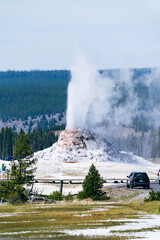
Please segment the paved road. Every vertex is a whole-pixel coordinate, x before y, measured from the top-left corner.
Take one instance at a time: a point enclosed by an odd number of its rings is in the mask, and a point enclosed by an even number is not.
[[[126,187],[126,183],[114,183],[111,185],[110,185],[106,187],[113,188],[120,188],[127,189],[131,191],[135,189],[140,191],[145,190],[143,191],[148,191],[148,192],[152,190],[156,191],[160,191],[160,186],[158,182],[156,181],[151,181],[150,184],[150,189],[143,189],[142,187],[138,187],[131,189]]]

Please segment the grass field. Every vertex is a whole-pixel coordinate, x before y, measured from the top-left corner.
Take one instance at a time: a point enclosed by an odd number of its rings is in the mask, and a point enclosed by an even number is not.
[[[160,203],[156,202],[140,204],[140,202],[126,203],[110,203],[108,202],[98,203],[90,201],[83,201],[79,202],[63,202],[49,205],[43,204],[37,204],[17,206],[6,205],[0,207],[0,239],[50,239],[65,240],[102,239],[100,240],[109,239],[129,239],[128,234],[134,233],[134,229],[123,231],[122,226],[138,219],[141,219],[144,214],[141,213],[144,212],[150,214],[158,214],[159,212]],[[160,230],[160,227],[150,227],[149,231]],[[102,234],[103,230],[106,233]],[[110,228],[110,231],[107,233]]]

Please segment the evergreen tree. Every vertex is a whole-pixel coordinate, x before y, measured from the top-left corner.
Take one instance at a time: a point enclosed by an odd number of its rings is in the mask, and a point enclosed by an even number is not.
[[[87,176],[86,176],[82,186],[83,186],[82,196],[83,194],[83,196],[91,198],[95,200],[104,200],[106,199],[105,192],[104,193],[101,189],[103,186],[104,181],[102,177],[100,175],[98,171],[93,164],[92,164],[90,168]]]
[[[17,140],[15,144],[15,148],[14,155],[17,159],[12,162],[11,173],[12,176],[15,183],[23,185],[24,184],[29,183],[29,181],[33,180],[34,176],[33,173],[35,172],[36,168],[32,166],[36,163],[36,159],[33,159],[33,152],[32,152],[29,140],[26,134],[21,134],[19,139]]]
[[[19,139],[16,141],[14,154],[16,158],[11,162],[11,179],[8,181],[1,181],[0,184],[0,199],[4,199],[8,201],[12,204],[20,204],[26,202],[28,198],[28,194],[26,190],[23,186],[25,184],[29,185],[29,181],[33,180],[34,176],[33,174],[36,169],[36,168],[32,165],[36,163],[36,159],[33,159],[32,152],[27,135],[25,134],[21,134]]]

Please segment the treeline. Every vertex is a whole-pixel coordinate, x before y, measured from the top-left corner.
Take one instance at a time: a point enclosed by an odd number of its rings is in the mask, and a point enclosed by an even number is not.
[[[70,79],[70,71],[65,70],[55,71],[14,71],[0,72],[0,116],[3,121],[15,119],[19,119],[24,120],[28,119],[28,116],[33,117],[44,115],[49,115],[57,113],[61,113],[66,111],[67,91],[68,83]]]
[[[45,148],[49,147],[54,143],[57,141],[58,137],[56,136],[55,135],[55,131],[59,130],[63,130],[65,127],[65,125],[60,125],[62,126],[56,126],[46,130],[39,129],[27,134],[30,141],[31,147],[33,151],[34,152],[45,149]],[[8,156],[12,156],[14,151],[15,145],[16,140],[19,139],[20,135],[25,132],[22,130],[21,129],[20,133],[14,132],[12,128],[5,127],[7,128],[2,128],[0,132],[0,159],[4,159]]]
[[[33,118],[42,115],[53,115],[56,113],[61,113],[66,111],[67,99],[67,92],[68,84],[71,78],[71,72],[67,70],[41,71],[36,70],[38,71],[12,71],[0,72],[0,116],[3,121],[17,119],[26,120],[30,117]],[[146,79],[147,74],[151,74],[152,69],[147,68],[145,69],[132,69],[133,74],[132,79],[134,87],[134,91],[137,96],[140,100],[139,110],[145,110],[152,109],[154,105],[160,104],[160,90],[157,86],[158,78],[153,80],[152,88],[150,90],[149,88],[142,79]],[[125,104],[127,100],[130,93],[127,85],[121,84],[115,86],[115,87],[119,93],[115,99],[112,99],[112,103],[113,107],[118,107]],[[116,70],[100,70],[99,73],[114,79],[119,78],[120,70]]]
[[[135,155],[137,155],[147,159],[151,159],[160,158],[160,126],[157,132],[157,130],[153,130],[148,132],[138,132],[135,134],[132,133],[127,135],[127,137],[110,136],[108,139],[115,145],[118,150],[122,151],[131,152]]]

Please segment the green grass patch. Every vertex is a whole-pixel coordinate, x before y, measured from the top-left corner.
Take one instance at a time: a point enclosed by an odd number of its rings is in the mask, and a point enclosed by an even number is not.
[[[138,201],[133,202],[124,204],[122,205],[125,207],[130,207],[131,209],[139,212],[140,211],[150,214],[159,214],[160,201],[146,202]]]

